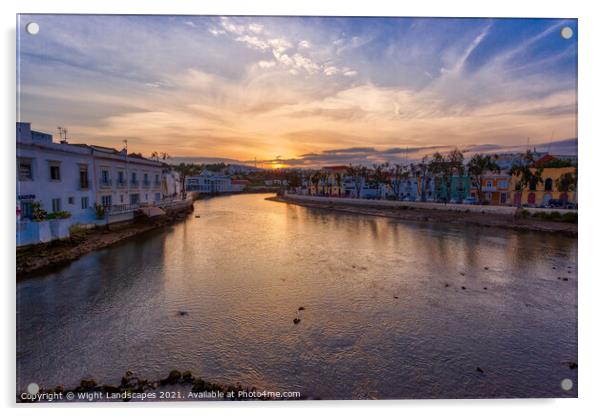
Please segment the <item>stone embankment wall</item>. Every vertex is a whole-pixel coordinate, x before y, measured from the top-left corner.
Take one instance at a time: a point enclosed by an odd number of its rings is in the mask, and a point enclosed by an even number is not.
[[[385,200],[376,200],[345,198],[299,195],[286,193],[283,197],[292,201],[320,203],[325,204],[354,206],[394,208],[399,207],[410,207],[418,209],[423,209],[453,211],[465,212],[488,213],[492,214],[514,216],[518,208],[511,206],[476,205],[460,204],[448,204],[428,202],[395,201]],[[523,208],[531,213],[540,212],[549,212],[558,211],[562,213],[577,212],[577,210],[538,208]]]

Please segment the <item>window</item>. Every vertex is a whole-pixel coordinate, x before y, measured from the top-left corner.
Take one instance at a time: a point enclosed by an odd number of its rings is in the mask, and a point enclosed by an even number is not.
[[[101,172],[101,182],[103,185],[107,185],[110,183],[109,172],[108,170],[104,169]]]
[[[120,184],[124,184],[125,180],[124,179],[124,173],[123,171],[119,171],[118,174],[118,183]]]
[[[81,197],[81,209],[88,209],[89,205],[89,201],[88,197]]]
[[[111,206],[112,204],[112,196],[110,195],[105,195],[101,197],[101,204],[104,206]]]
[[[130,204],[133,205],[137,205],[139,202],[139,194],[131,194],[130,197]]]
[[[33,178],[32,160],[20,160],[19,163],[19,180],[23,181],[26,180],[32,180]]]
[[[74,202],[74,197],[68,197],[68,204],[72,205],[76,202]]]
[[[535,191],[537,186],[537,180],[534,179],[533,181],[532,179],[529,185],[529,190],[531,191]]]
[[[61,178],[60,173],[60,164],[56,163],[57,162],[52,162],[50,165],[50,180],[55,181],[60,181]]]
[[[145,193],[145,201],[148,201],[148,193]]]
[[[155,174],[155,183],[157,186],[160,182],[159,178],[159,174]]]
[[[553,185],[553,181],[551,178],[547,178],[544,183],[544,187],[545,191],[552,191]]]
[[[88,174],[88,167],[84,165],[80,165],[79,172],[80,189],[88,189],[89,187]]]
[[[33,206],[31,201],[22,201],[20,202],[21,218],[26,218],[31,219],[33,216]]]
[[[508,188],[508,184],[507,180],[498,180],[497,183],[498,188]]]
[[[122,194],[120,194],[120,203],[122,203],[123,205],[124,201],[124,195]]]
[[[491,180],[487,180],[486,183],[486,187],[489,188],[493,187],[493,182]]]
[[[53,199],[52,200],[52,212],[56,212],[61,211],[61,199],[59,198],[55,198]]]
[[[161,194],[159,193],[155,193],[155,198],[154,196],[155,201],[160,201],[161,199]]]

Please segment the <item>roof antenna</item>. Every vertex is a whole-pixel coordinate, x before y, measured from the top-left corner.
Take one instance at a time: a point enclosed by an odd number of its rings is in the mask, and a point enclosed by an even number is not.
[[[59,126],[57,128],[59,133],[60,139],[60,143],[63,144],[68,144],[67,134],[68,132],[67,128],[66,128]]]

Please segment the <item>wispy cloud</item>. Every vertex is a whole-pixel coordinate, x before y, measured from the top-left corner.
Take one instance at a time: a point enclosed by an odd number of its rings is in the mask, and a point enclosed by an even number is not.
[[[394,160],[434,149],[523,146],[528,136],[531,143],[547,143],[554,137],[576,137],[576,43],[560,38],[559,29],[568,24],[577,32],[576,21],[543,19],[403,19],[152,16],[37,16],[45,36],[21,38],[21,116],[36,128],[51,131],[58,125],[67,124],[74,140],[117,146],[127,137],[135,151],[167,150],[171,155],[221,157],[239,160],[281,158],[295,164],[353,161]],[[363,149],[367,152],[349,152],[344,149]]]

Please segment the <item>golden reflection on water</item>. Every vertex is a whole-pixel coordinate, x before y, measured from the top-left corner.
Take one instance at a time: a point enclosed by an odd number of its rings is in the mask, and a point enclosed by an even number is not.
[[[239,195],[196,201],[194,215],[167,230],[155,232],[82,258],[63,270],[36,281],[25,282],[18,287],[19,313],[19,384],[41,379],[47,384],[76,382],[85,375],[111,382],[129,367],[149,378],[163,376],[172,368],[189,369],[211,380],[277,389],[298,390],[314,398],[360,398],[375,395],[382,398],[425,397],[484,397],[495,395],[526,396],[558,396],[556,378],[568,376],[560,362],[576,358],[576,240],[545,234],[512,232],[498,229],[403,222],[384,218],[342,214],[263,200],[268,195]],[[487,366],[487,379],[474,375],[475,366]],[[568,282],[558,280],[559,275],[572,277]],[[182,318],[177,311],[189,312]]]

